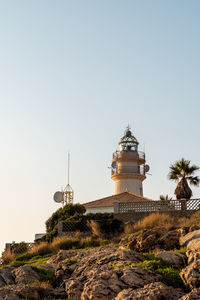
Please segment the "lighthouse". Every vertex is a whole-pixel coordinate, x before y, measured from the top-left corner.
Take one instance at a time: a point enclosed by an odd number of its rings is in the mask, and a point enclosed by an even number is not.
[[[138,147],[139,143],[132,133],[129,126],[128,126],[125,132],[123,137],[119,140],[119,151],[114,152],[113,155],[111,167],[111,178],[115,184],[115,194],[119,194],[125,192],[130,192],[138,195],[143,196],[143,186],[142,184],[146,177],[145,174],[149,170],[149,166],[145,164],[145,152],[138,151]]]

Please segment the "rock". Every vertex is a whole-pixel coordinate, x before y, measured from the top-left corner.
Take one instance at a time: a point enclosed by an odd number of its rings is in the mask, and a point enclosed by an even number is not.
[[[161,251],[163,252],[159,252],[154,256],[162,258],[165,262],[167,262],[169,265],[177,267],[182,266],[184,266],[186,262],[186,258],[187,259],[185,255],[178,253],[174,251]]]
[[[14,284],[15,283],[13,273],[12,275],[12,271],[15,269],[12,267],[6,267],[2,269],[0,269],[0,279],[3,280],[3,281],[5,284],[6,285]]]
[[[200,289],[195,289],[193,290],[189,293],[185,295],[178,299],[181,300],[199,300],[200,298]]]
[[[194,225],[193,225],[189,227],[189,232],[194,232],[192,231],[200,230],[200,226]]]
[[[188,258],[188,262],[189,264],[196,260],[200,259],[200,238],[196,238],[198,239],[191,240],[188,244],[187,246],[187,250],[186,254]]]
[[[40,278],[38,274],[31,268],[32,267],[28,265],[24,265],[20,267],[13,270],[12,273],[14,275],[15,279],[15,283],[18,284],[26,284],[34,282],[32,281],[36,281],[40,280]]]
[[[110,270],[105,268],[102,270],[98,267],[94,268],[94,266],[91,270],[86,269],[82,272],[81,276],[75,276],[66,281],[66,290],[69,300],[75,300],[102,299],[110,300],[114,298],[121,290],[126,289],[131,287],[134,288],[142,287],[146,284],[152,282],[160,280],[161,276],[156,274],[149,270],[136,267],[131,267],[123,269],[120,268],[115,270]]]
[[[22,299],[18,296],[17,295],[14,291],[7,288],[2,288],[4,289],[0,289],[0,300],[20,300]]]
[[[172,230],[168,232],[167,233],[165,228],[158,227],[158,228],[149,229],[143,230],[143,232],[137,237],[133,237],[132,241],[129,244],[129,248],[132,250],[140,251],[140,252],[158,249],[170,250],[175,248],[179,248],[179,237],[180,233],[176,230]]]
[[[189,265],[180,272],[181,279],[182,279],[185,285],[191,289],[200,287],[200,260],[197,260]]]
[[[161,282],[154,282],[156,283],[152,283],[148,284],[141,288],[134,290],[131,288],[122,290],[114,299],[117,300],[170,300],[177,300],[184,294],[182,290],[180,289],[176,289],[172,287],[167,286]]]
[[[181,247],[184,247],[188,245],[190,241],[191,242],[193,240],[198,239],[196,238],[200,238],[200,230],[196,230],[191,232],[190,232],[185,235],[180,237],[179,242]]]
[[[71,269],[67,266],[65,264],[62,264],[58,265],[56,269],[54,274],[55,274],[56,279],[56,283],[59,287],[62,283],[62,282],[70,278],[70,277],[72,273]]]
[[[77,255],[77,253],[71,250],[60,250],[56,255],[51,257],[47,262],[47,264],[54,266],[55,265],[62,262],[67,259],[71,259],[72,257]]]
[[[172,249],[179,248],[179,232],[177,230],[173,230],[166,233],[158,239],[158,243],[161,249],[171,250]]]
[[[33,286],[21,284],[17,284],[19,285],[11,285],[7,286],[4,288],[0,289],[0,300],[8,299],[9,300],[17,300],[26,299],[31,300],[50,299],[67,299],[67,296],[64,288],[54,288],[56,289],[50,288],[43,288],[39,286]]]

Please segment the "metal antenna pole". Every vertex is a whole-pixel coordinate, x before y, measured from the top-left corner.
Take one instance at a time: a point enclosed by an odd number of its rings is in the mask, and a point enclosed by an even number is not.
[[[69,174],[70,160],[70,153],[68,151],[68,186],[69,184]]]

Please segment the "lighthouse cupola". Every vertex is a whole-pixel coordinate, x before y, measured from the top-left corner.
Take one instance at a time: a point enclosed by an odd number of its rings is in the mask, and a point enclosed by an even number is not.
[[[145,152],[138,151],[138,147],[139,143],[135,137],[132,133],[129,126],[128,126],[123,136],[120,140],[119,145],[119,151],[114,152],[111,167],[111,177],[115,184],[115,194],[126,192],[131,192],[143,196],[143,190],[142,181],[146,178],[145,174],[146,170],[145,165]]]
[[[138,146],[139,144],[136,138],[133,136],[131,131],[130,130],[129,126],[128,126],[126,131],[125,132],[124,136],[122,137],[119,143],[120,146],[120,150],[123,151],[136,151],[138,150]]]

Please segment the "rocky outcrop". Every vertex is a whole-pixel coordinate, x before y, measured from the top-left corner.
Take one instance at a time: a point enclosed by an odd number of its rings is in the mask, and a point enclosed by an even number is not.
[[[187,257],[185,255],[178,253],[174,251],[161,251],[163,252],[159,252],[154,256],[159,257],[164,260],[167,264],[172,266],[173,267],[177,267],[184,266],[186,263]]]
[[[141,288],[133,290],[132,288],[128,289],[125,289],[118,294],[115,298],[115,300],[166,300],[178,300],[184,294],[182,290],[167,286],[161,282],[154,282],[156,283],[152,283],[148,284]]]
[[[96,299],[105,299],[109,300],[114,299],[117,294],[124,289],[133,288],[137,288],[142,287],[146,284],[160,280],[160,276],[155,274],[151,271],[135,267],[131,267],[126,269],[122,269],[110,270],[104,267],[104,270],[101,270],[97,267],[90,270],[86,269],[82,270],[79,274],[75,273],[72,278],[66,282],[66,289],[69,300],[76,300],[83,299],[81,300]]]
[[[138,236],[133,238],[131,242],[129,244],[130,249],[142,252],[144,251],[148,251],[156,249],[173,250],[171,249],[179,248],[179,237],[180,233],[176,230],[172,230],[167,232],[165,228],[152,228],[154,229],[149,229],[143,230],[143,232]]]
[[[80,300],[113,300],[134,299],[145,300],[178,299],[184,295],[181,290],[168,287],[162,283],[162,276],[155,273],[148,269],[138,267],[137,264],[144,261],[145,257],[140,253],[133,250],[123,250],[116,247],[106,247],[104,248],[96,248],[80,251],[71,251],[63,250],[49,260],[46,264],[46,270],[50,271],[54,270],[53,283],[54,288],[50,288],[48,284],[44,285],[40,283],[41,278],[37,272],[29,265],[25,265],[18,268],[7,267],[0,270],[0,299],[7,299],[11,300],[26,299],[32,300],[43,299],[57,299]],[[183,257],[175,252],[163,251],[156,255],[173,265],[179,266],[183,261]],[[183,276],[186,284],[190,287],[198,287],[198,284],[192,284],[189,279],[196,276],[196,272],[193,277],[193,272],[184,268],[185,272]],[[174,236],[174,231],[171,236]]]
[[[78,253],[76,257],[72,258],[79,260],[79,262],[69,279],[65,280],[66,291],[69,299],[77,300],[82,299],[82,300],[95,299],[105,299],[109,300],[114,298],[121,290],[126,289],[130,287],[135,288],[142,287],[146,284],[151,282],[158,281],[161,277],[155,274],[151,271],[136,267],[133,265],[144,260],[144,257],[140,254],[131,250],[126,251],[110,248],[103,248],[101,249],[95,249],[87,251],[83,253]]]
[[[189,265],[181,271],[180,275],[185,285],[191,289],[197,288],[200,287],[200,260],[197,260]]]

